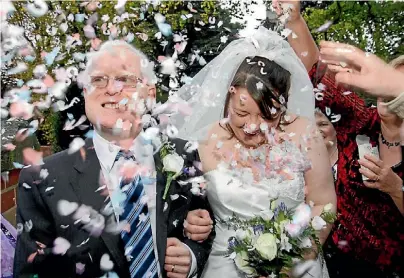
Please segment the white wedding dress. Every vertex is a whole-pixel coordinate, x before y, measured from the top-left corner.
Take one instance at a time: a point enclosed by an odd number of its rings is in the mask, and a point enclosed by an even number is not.
[[[273,172],[270,178],[264,178],[258,182],[252,181],[252,172],[250,168],[240,168],[235,171],[225,167],[220,167],[205,174],[207,182],[207,195],[214,214],[215,218],[226,221],[231,216],[235,215],[242,219],[248,219],[258,215],[263,211],[268,210],[270,205],[270,200],[277,196],[277,203],[283,202],[289,209],[294,209],[305,200],[304,187],[305,183],[304,178],[304,172],[307,167],[309,162],[305,160],[302,153],[294,143],[286,141],[274,147],[270,150],[271,161],[276,161]],[[209,258],[205,267],[202,277],[207,278],[231,278],[246,277],[236,267],[232,259],[227,256],[228,252],[228,239],[236,234],[234,230],[228,229],[227,225],[217,222],[215,227],[216,235]],[[312,269],[302,277],[307,278],[328,277],[326,269],[323,270],[322,264],[319,259]],[[281,173],[288,173],[288,178],[285,178]]]

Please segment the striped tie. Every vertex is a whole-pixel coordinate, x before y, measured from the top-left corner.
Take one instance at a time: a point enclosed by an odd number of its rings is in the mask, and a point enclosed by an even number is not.
[[[128,184],[123,180],[120,183],[120,187],[128,197],[120,204],[124,211],[121,215],[122,219],[126,220],[130,228],[130,232],[126,231],[121,231],[121,236],[123,240],[125,248],[125,253],[130,265],[130,274],[132,278],[157,278],[157,261],[155,257],[150,217],[147,205],[143,196],[145,196],[145,191],[140,176]],[[133,155],[120,151],[117,156],[116,160],[123,156],[125,160],[134,159]]]

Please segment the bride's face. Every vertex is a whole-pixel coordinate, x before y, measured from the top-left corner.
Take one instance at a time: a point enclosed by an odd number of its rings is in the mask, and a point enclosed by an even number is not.
[[[264,133],[261,132],[260,127],[261,123],[266,123],[270,126],[269,122],[264,118],[257,104],[245,88],[233,89],[229,104],[229,124],[234,133],[235,137],[244,145],[251,147],[256,147],[264,143],[266,139]]]

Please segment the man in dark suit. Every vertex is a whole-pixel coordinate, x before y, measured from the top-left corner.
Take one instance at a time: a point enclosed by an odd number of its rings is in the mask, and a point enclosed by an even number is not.
[[[199,158],[196,152],[184,152],[185,141],[178,139],[171,140],[173,161],[164,158],[167,154],[153,153],[147,142],[156,138],[145,138],[141,122],[142,111],[141,100],[150,94],[146,85],[147,59],[140,51],[123,42],[111,41],[104,44],[97,53],[89,59],[84,77],[84,90],[86,115],[95,128],[93,139],[89,138],[79,150],[74,150],[74,144],[70,149],[46,158],[43,164],[25,168],[21,173],[17,196],[17,220],[19,228],[14,267],[14,277],[101,277],[164,277],[185,278],[201,274],[210,251],[212,240],[198,243],[186,238],[183,231],[184,219],[189,211],[195,209],[209,209],[207,201],[191,192],[192,183],[187,182],[191,176],[201,174],[193,165]],[[186,174],[167,182],[167,168],[178,168],[178,163]],[[142,169],[139,175],[133,175],[133,169]]]

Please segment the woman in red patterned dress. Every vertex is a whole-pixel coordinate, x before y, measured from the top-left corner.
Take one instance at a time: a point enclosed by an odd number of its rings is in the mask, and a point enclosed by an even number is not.
[[[310,73],[313,83],[320,89],[317,93],[317,107],[330,118],[336,131],[337,158],[336,163],[336,185],[338,216],[325,247],[327,266],[331,277],[404,277],[403,269],[404,251],[404,226],[402,190],[402,180],[395,176],[403,177],[402,155],[399,130],[402,121],[396,116],[385,111],[379,102],[379,110],[375,107],[366,107],[364,101],[355,94],[336,86],[331,73],[324,73],[319,67],[314,67]],[[387,185],[392,189],[387,193],[380,190],[371,188],[372,184],[363,182],[356,138],[360,134],[368,136],[372,145],[378,146],[381,160],[385,168],[390,168],[389,177],[398,183]]]
[[[326,71],[326,66],[318,63],[319,51],[303,19],[299,13],[299,2],[282,1],[294,6],[294,10],[290,11],[290,17],[286,27],[292,30],[292,34],[287,39],[308,70],[316,91],[316,105],[332,122],[336,137],[334,143],[328,143],[331,166],[336,170],[336,184],[338,218],[328,239],[324,246],[328,270],[331,278],[370,277],[380,278],[389,277],[404,277],[404,228],[402,180],[404,169],[401,146],[399,128],[403,121],[394,114],[388,113],[387,109],[378,100],[378,107],[367,107],[364,101],[356,94],[336,85],[333,74]],[[380,155],[379,159],[371,158],[359,160],[358,146],[356,142],[357,135],[365,135],[369,137],[372,144],[378,147]],[[374,170],[382,168],[386,174],[379,178],[371,171],[362,170],[364,166],[368,166]],[[362,174],[366,174],[370,178],[380,179],[376,182],[363,182]],[[376,183],[384,191],[375,188]],[[326,135],[325,141],[331,141]]]

